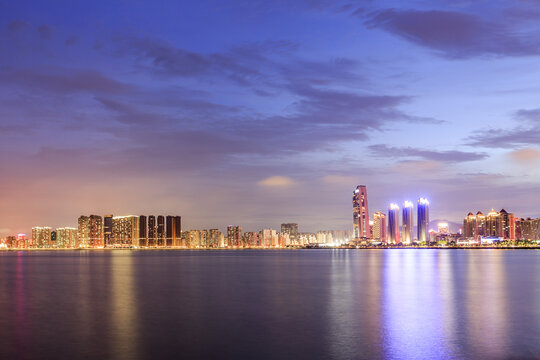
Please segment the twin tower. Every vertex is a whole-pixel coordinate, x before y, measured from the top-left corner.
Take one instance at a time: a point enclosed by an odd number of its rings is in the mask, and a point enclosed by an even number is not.
[[[405,201],[402,211],[402,225],[400,229],[399,213],[400,207],[394,203],[390,204],[388,211],[388,232],[386,231],[387,227],[385,214],[381,213],[375,213],[374,218],[373,227],[376,233],[372,234],[368,209],[367,190],[366,185],[358,185],[353,193],[353,227],[355,240],[372,240],[393,243],[400,243],[411,244],[415,239],[413,236],[413,203],[409,201]],[[428,200],[424,198],[419,198],[417,208],[417,236],[416,240],[419,242],[429,242],[429,204]]]

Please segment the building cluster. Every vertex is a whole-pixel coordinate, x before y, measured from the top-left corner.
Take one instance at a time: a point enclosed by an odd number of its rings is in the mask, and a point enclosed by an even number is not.
[[[358,185],[353,192],[353,231],[355,242],[365,243],[376,242],[395,244],[412,244],[413,242],[430,243],[429,222],[429,204],[428,200],[424,198],[420,198],[417,203],[417,230],[415,234],[414,230],[414,204],[410,201],[405,201],[401,210],[398,204],[392,202],[389,206],[388,213],[378,212],[374,212],[372,221],[370,219],[368,205],[367,189],[365,185]]]
[[[224,233],[217,229],[182,231],[182,220],[180,216],[166,215],[138,215],[118,216],[83,215],[78,218],[77,228],[71,227],[33,227],[30,239],[24,233],[0,239],[0,248],[186,248],[190,249],[221,248],[270,248],[301,247],[313,245],[325,246],[390,244],[395,245],[429,245],[435,243],[481,243],[505,240],[516,241],[540,241],[540,219],[519,218],[503,209],[498,211],[491,210],[486,216],[479,210],[475,215],[470,211],[464,219],[462,233],[452,234],[447,223],[439,222],[437,231],[429,229],[429,201],[425,198],[419,198],[416,204],[406,200],[401,207],[396,203],[390,203],[387,213],[376,211],[370,219],[366,185],[359,185],[354,189],[352,198],[353,212],[353,231],[319,231],[315,233],[299,232],[298,223],[282,223],[279,231],[272,229],[263,229],[258,232],[243,232],[241,226],[229,225]]]
[[[517,217],[503,209],[498,212],[493,209],[485,215],[480,210],[475,214],[469,211],[463,222],[463,236],[464,240],[475,241],[488,241],[499,240],[522,241],[536,241],[540,240],[540,219],[522,218]]]
[[[23,234],[8,237],[0,242],[0,247],[7,248],[184,248],[193,249],[216,248],[281,248],[316,244],[333,246],[349,243],[351,236],[348,231],[319,231],[315,233],[299,233],[297,223],[287,223],[281,224],[281,232],[273,229],[264,229],[258,232],[243,232],[241,226],[228,225],[225,234],[217,229],[182,231],[181,216],[130,215],[126,216],[100,215],[83,215],[78,218],[78,228],[65,227],[54,229],[50,227],[32,227],[32,235],[29,239]]]

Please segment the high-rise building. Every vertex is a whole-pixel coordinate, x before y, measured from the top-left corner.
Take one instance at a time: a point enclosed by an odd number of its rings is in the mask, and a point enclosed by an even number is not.
[[[240,246],[241,242],[242,234],[242,230],[241,226],[235,226],[229,225],[227,228],[227,242],[229,247],[235,247]]]
[[[486,218],[484,214],[480,211],[478,211],[475,218],[474,235],[472,236],[479,238],[486,235]]]
[[[189,233],[189,245],[187,245],[191,248],[199,248],[201,243],[201,235],[199,230],[190,230]]]
[[[212,248],[216,248],[221,247],[220,242],[220,236],[221,232],[217,229],[211,229],[209,230],[210,242],[209,240],[211,249]]]
[[[417,233],[419,242],[423,242],[430,243],[429,226],[429,201],[425,198],[419,198],[417,206]]]
[[[104,243],[105,247],[111,246],[113,244],[112,240],[113,220],[113,215],[106,215],[104,216],[103,225]]]
[[[182,231],[181,220],[181,216],[174,216],[173,219],[173,225],[174,229],[173,234],[173,245],[176,246],[180,246],[181,244],[181,235]]]
[[[165,218],[163,215],[159,215],[158,217],[157,215],[157,228],[156,232],[157,236],[157,247],[161,247],[165,246]]]
[[[154,215],[150,215],[149,217],[148,215],[148,227],[147,246],[149,247],[153,247],[157,246],[157,229],[156,218]]]
[[[278,236],[276,230],[270,229],[262,229],[259,235],[261,246],[266,248],[275,247],[278,243]]]
[[[139,215],[139,247],[147,247],[148,245],[148,223],[147,216],[143,215]]]
[[[464,238],[472,238],[476,236],[476,216],[471,212],[470,211],[464,219],[463,228],[463,232]]]
[[[289,238],[289,241],[294,244],[296,243],[298,235],[298,224],[296,223],[285,223],[281,224],[281,233],[286,234],[288,234]]]
[[[373,214],[373,239],[378,241],[385,242],[386,242],[387,238],[387,234],[386,215],[381,212],[377,212]]]
[[[259,236],[257,232],[247,232],[243,234],[243,239],[245,246],[250,247],[258,247],[259,245]]]
[[[368,208],[367,189],[365,185],[358,185],[353,193],[353,231],[355,239],[368,239],[372,237],[369,230],[369,215]]]
[[[78,220],[78,243],[79,247],[87,248],[102,247],[104,246],[103,223],[103,217],[96,215],[91,215],[89,216],[80,216]]]
[[[126,216],[113,216],[113,226],[112,237],[114,246],[119,247],[126,247],[139,246],[139,216],[131,215]]]
[[[67,227],[57,228],[56,231],[56,247],[63,248],[73,248],[77,247],[77,228]]]
[[[502,236],[502,225],[501,218],[500,214],[493,209],[487,214],[486,219],[486,234],[484,235],[491,237],[498,237]]]
[[[501,229],[502,231],[500,236],[504,238],[505,239],[511,240],[515,240],[516,239],[515,234],[515,224],[514,215],[513,213],[509,213],[504,209],[503,209],[499,212],[501,219]]]
[[[46,248],[51,247],[51,235],[52,229],[49,227],[33,227],[32,230],[32,245],[33,247],[42,248]]]
[[[168,215],[166,217],[166,237],[165,246],[168,247],[172,247],[174,243],[175,229],[174,216]]]
[[[389,207],[388,214],[388,242],[391,243],[396,243],[394,244],[400,243],[400,236],[399,213],[399,207],[396,203],[391,203]]]
[[[402,233],[401,242],[407,244],[411,244],[413,240],[413,214],[414,206],[411,201],[405,201],[403,205],[402,212]]]

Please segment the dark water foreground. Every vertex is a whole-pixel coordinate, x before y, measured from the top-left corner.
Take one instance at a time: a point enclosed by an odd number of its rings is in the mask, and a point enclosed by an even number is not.
[[[162,251],[109,251],[9,252],[0,254],[0,359],[192,359],[203,358],[226,359],[335,359],[382,358],[402,359],[471,358],[507,359],[540,358],[540,251],[462,250],[393,250]]]

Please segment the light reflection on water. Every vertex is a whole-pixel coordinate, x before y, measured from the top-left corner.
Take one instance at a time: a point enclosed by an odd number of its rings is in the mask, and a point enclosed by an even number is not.
[[[540,251],[462,250],[396,250],[219,251],[157,251],[11,252],[0,255],[0,359],[74,358],[143,359],[167,358],[348,359],[521,358],[540,358]]]
[[[138,359],[137,347],[138,341],[137,336],[138,332],[137,315],[138,307],[136,301],[134,287],[134,280],[133,257],[120,251],[112,253],[111,260],[110,275],[112,279],[111,285],[112,301],[112,333],[110,337],[111,343],[111,348],[114,349],[113,356],[116,359]]]

